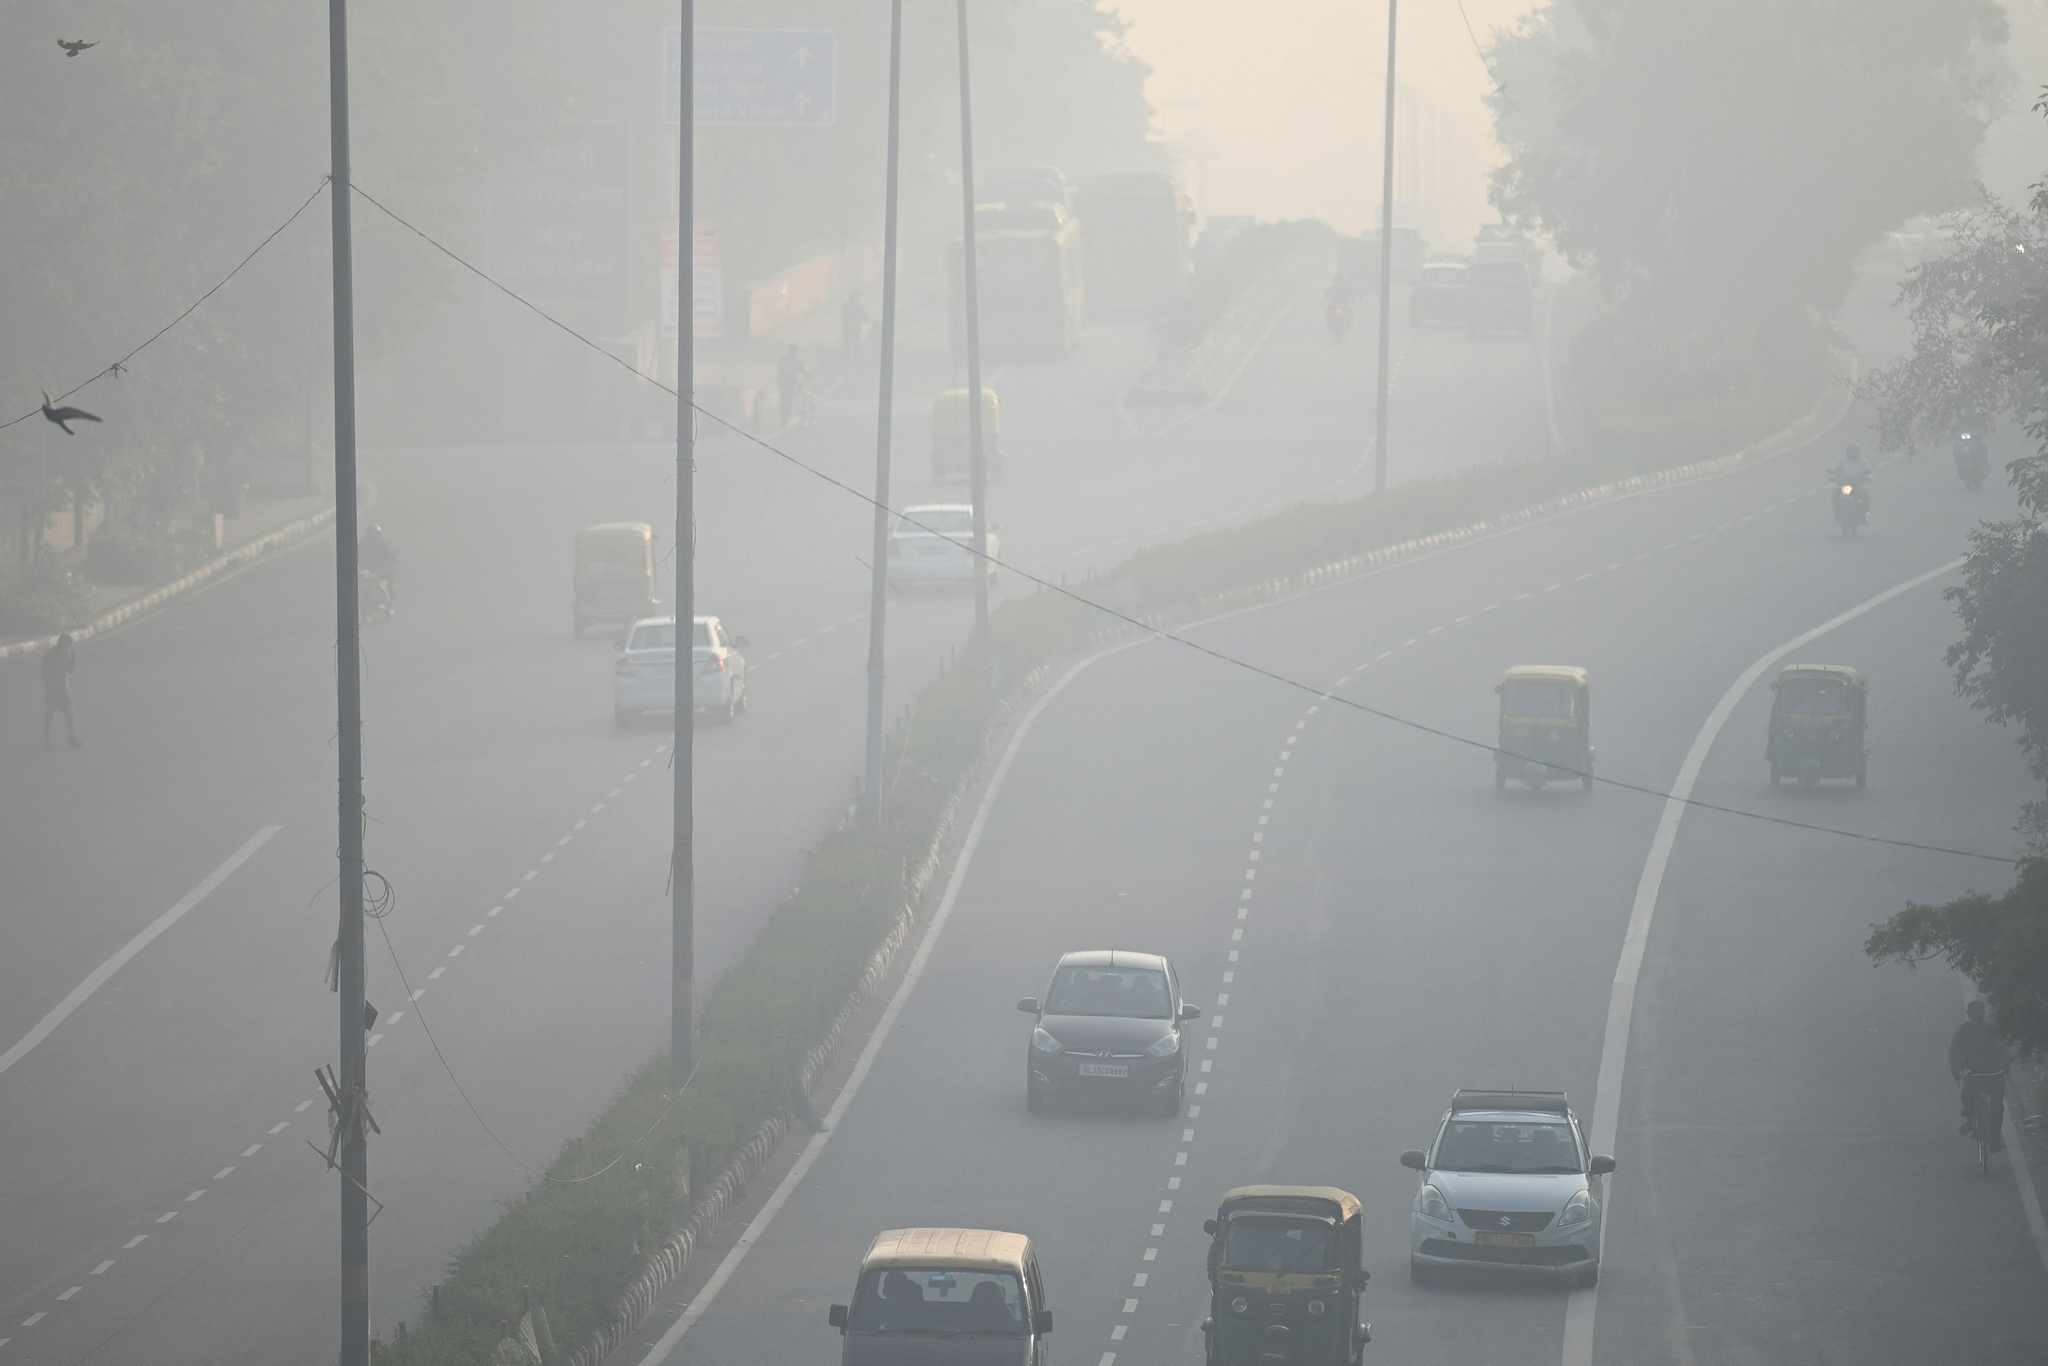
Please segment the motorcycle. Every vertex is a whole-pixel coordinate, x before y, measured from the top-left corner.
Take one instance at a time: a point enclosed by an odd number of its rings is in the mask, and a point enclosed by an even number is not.
[[[391,581],[385,577],[367,568],[359,569],[358,594],[359,624],[366,626],[379,619],[391,617],[395,612]]]
[[[1326,306],[1326,324],[1333,339],[1341,342],[1347,334],[1354,323],[1354,309],[1350,303],[1338,300],[1330,300]]]
[[[1835,486],[1833,501],[1835,518],[1844,537],[1853,537],[1868,521],[1870,502],[1870,496],[1866,486],[1852,477],[1843,476]]]
[[[1976,491],[1989,476],[1989,458],[1984,436],[1979,432],[1964,430],[1957,435],[1954,446],[1953,457],[1956,471],[1967,490]]]

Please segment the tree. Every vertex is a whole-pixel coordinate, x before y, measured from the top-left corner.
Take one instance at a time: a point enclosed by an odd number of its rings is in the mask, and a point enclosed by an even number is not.
[[[1876,963],[1901,962],[1908,964],[1938,958],[1973,980],[1984,998],[2000,1033],[2022,1050],[2038,1053],[2048,1049],[2048,856],[2026,859],[2014,886],[2000,897],[1974,893],[1942,906],[1914,905],[1871,930],[1864,949]]]

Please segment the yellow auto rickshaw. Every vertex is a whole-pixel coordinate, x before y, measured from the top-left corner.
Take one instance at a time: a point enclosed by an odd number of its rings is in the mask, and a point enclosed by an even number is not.
[[[963,388],[941,392],[933,403],[931,469],[934,484],[969,478],[971,456],[968,399],[968,390]],[[982,391],[981,435],[987,480],[996,481],[1001,475],[1000,405],[995,391],[984,387]]]
[[[1868,751],[1866,747],[1867,679],[1859,669],[1843,665],[1796,664],[1785,667],[1771,686],[1774,695],[1765,754],[1774,786],[1790,776],[1809,786],[1823,779],[1852,778],[1858,788],[1866,785]]]
[[[657,612],[659,602],[654,593],[655,571],[652,527],[642,522],[600,524],[583,529],[575,538],[572,614],[576,636],[580,637],[589,625],[597,623],[627,624]]]
[[[1233,1189],[1224,1195],[1216,1217],[1203,1225],[1212,1238],[1207,1268],[1212,1289],[1210,1315],[1203,1323],[1206,1366],[1258,1366],[1283,1362],[1293,1366],[1355,1366],[1371,1333],[1359,1316],[1360,1296],[1371,1276],[1362,1266],[1362,1204],[1355,1195],[1334,1187],[1258,1185]]]
[[[1578,779],[1586,791],[1592,789],[1594,753],[1590,730],[1590,694],[1588,670],[1577,666],[1527,665],[1510,667],[1495,688],[1500,697],[1499,745],[1494,754],[1496,789],[1504,788],[1512,778],[1539,789],[1547,783]]]

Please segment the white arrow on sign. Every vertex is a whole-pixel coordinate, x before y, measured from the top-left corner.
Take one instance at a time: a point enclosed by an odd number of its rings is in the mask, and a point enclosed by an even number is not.
[[[807,113],[808,106],[811,102],[810,97],[802,92],[798,92],[793,98],[793,103],[797,112],[800,116]]]
[[[793,58],[800,71],[807,71],[812,55],[808,48],[800,47],[794,51]]]

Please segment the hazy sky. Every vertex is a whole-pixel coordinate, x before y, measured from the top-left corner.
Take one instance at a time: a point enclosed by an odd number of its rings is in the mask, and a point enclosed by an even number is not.
[[[1319,216],[1349,230],[1364,226],[1377,210],[1381,79],[1385,61],[1386,9],[1382,0],[1289,0],[1253,8],[1237,0],[1114,0],[1113,6],[1130,22],[1129,46],[1155,68],[1149,92],[1170,136],[1202,130],[1209,151],[1188,174],[1192,182],[1209,173],[1208,211],[1274,217]],[[1399,79],[1464,128],[1473,201],[1493,155],[1488,112],[1480,101],[1492,86],[1455,0],[1412,1],[1401,10]],[[1534,8],[1534,0],[1464,0],[1464,10],[1480,40]]]

